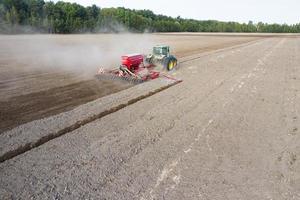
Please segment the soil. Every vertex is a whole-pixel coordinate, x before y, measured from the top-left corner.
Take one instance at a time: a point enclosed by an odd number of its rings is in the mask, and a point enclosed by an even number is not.
[[[94,80],[89,80],[73,83],[65,86],[53,88],[33,93],[17,96],[11,98],[6,101],[0,101],[0,131],[4,131],[24,123],[43,118],[56,114],[67,111],[75,107],[85,103],[96,99],[128,88],[133,85],[127,84],[122,84],[117,82],[105,81],[96,80],[96,79]]]
[[[109,82],[103,82],[94,80],[94,75],[99,67],[104,65],[111,68],[118,65],[121,55],[126,53],[139,52],[147,53],[151,51],[152,46],[159,44],[166,44],[171,46],[172,53],[180,59],[186,56],[219,49],[255,40],[261,39],[261,37],[250,37],[246,35],[241,37],[211,36],[200,36],[178,35],[172,34],[168,35],[162,34],[128,34],[122,35],[101,34],[97,35],[38,35],[0,36],[0,121],[0,133],[13,128],[21,124],[70,110],[77,106],[107,95],[114,93],[132,86],[123,83]],[[138,45],[132,45],[133,42]]]
[[[181,83],[125,107],[102,118],[97,119],[75,129],[0,164],[0,199],[108,199],[125,200],[129,199],[146,200],[155,200],[210,199],[214,200],[233,199],[300,199],[300,131],[299,121],[300,117],[300,38],[280,37],[271,37],[204,55],[183,63],[172,75],[184,79]],[[200,43],[202,37],[193,36]],[[211,37],[211,44],[217,41]],[[229,37],[237,40],[241,38]],[[203,43],[208,42],[204,38]]]

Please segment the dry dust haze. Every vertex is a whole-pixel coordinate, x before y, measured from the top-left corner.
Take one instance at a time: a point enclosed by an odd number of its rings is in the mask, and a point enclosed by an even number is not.
[[[73,35],[73,37],[66,35],[16,35],[8,36],[4,35],[0,37],[1,57],[5,56],[9,59],[14,61],[15,65],[45,70],[51,69],[71,71],[81,73],[94,72],[99,67],[109,68],[118,66],[120,62],[120,56],[124,54],[137,53],[148,53],[151,51],[151,47],[155,44],[147,34],[136,34],[124,33],[117,36],[116,38],[114,34],[100,34],[90,35],[86,34],[80,35]]]

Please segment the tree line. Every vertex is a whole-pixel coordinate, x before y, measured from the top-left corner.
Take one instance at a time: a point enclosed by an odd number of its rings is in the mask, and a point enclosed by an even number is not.
[[[53,33],[68,34],[66,33],[103,32],[118,32],[122,31],[141,32],[231,32],[245,32],[280,33],[300,33],[300,23],[292,25],[282,24],[269,24],[260,22],[255,24],[251,21],[248,23],[224,22],[213,20],[202,20],[184,19],[179,16],[175,18],[163,15],[158,15],[149,10],[141,10],[127,9],[122,7],[116,8],[100,8],[95,5],[85,7],[75,3],[69,3],[61,1],[55,3],[50,1],[38,0],[0,0],[0,33],[22,33],[30,32]]]

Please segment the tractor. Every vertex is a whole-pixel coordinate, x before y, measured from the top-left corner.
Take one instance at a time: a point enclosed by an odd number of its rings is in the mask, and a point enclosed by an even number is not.
[[[105,80],[123,80],[128,81],[134,84],[141,83],[150,80],[158,78],[160,76],[160,72],[154,70],[159,64],[168,71],[173,70],[177,65],[177,60],[174,56],[170,55],[170,48],[167,46],[154,46],[153,49],[153,53],[146,56],[142,54],[133,54],[123,55],[121,58],[121,64],[119,68],[110,70],[106,70],[102,68],[100,68],[96,76],[98,79]],[[163,77],[170,79],[175,80],[175,79],[164,74]]]
[[[145,60],[149,63],[155,65],[159,65],[164,66],[162,67],[168,71],[174,70],[173,69],[177,66],[177,60],[175,56],[171,55],[170,54],[170,47],[168,46],[159,45],[161,46],[157,46],[153,47],[153,52],[147,56]]]

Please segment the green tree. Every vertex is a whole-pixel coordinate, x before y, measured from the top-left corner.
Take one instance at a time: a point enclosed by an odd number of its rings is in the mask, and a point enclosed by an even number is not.
[[[157,15],[149,10],[139,10],[129,9],[121,7],[117,8],[107,8],[101,9],[95,5],[84,7],[75,3],[69,3],[61,1],[54,3],[50,1],[38,0],[0,0],[0,32],[15,32],[22,31],[22,29],[18,30],[15,28],[24,25],[29,26],[42,32],[53,33],[70,33],[95,32],[99,30],[110,32],[118,32],[123,30],[127,30],[137,32],[149,31],[154,32],[179,32],[183,31],[194,32],[258,32],[295,33],[300,32],[300,27],[299,23],[294,25],[280,24],[268,24],[260,22],[255,25],[251,20],[247,23],[228,22],[224,22],[213,20],[202,20],[185,19],[179,16],[175,18],[163,15]],[[11,27],[11,31],[4,28],[4,23],[6,27]]]

